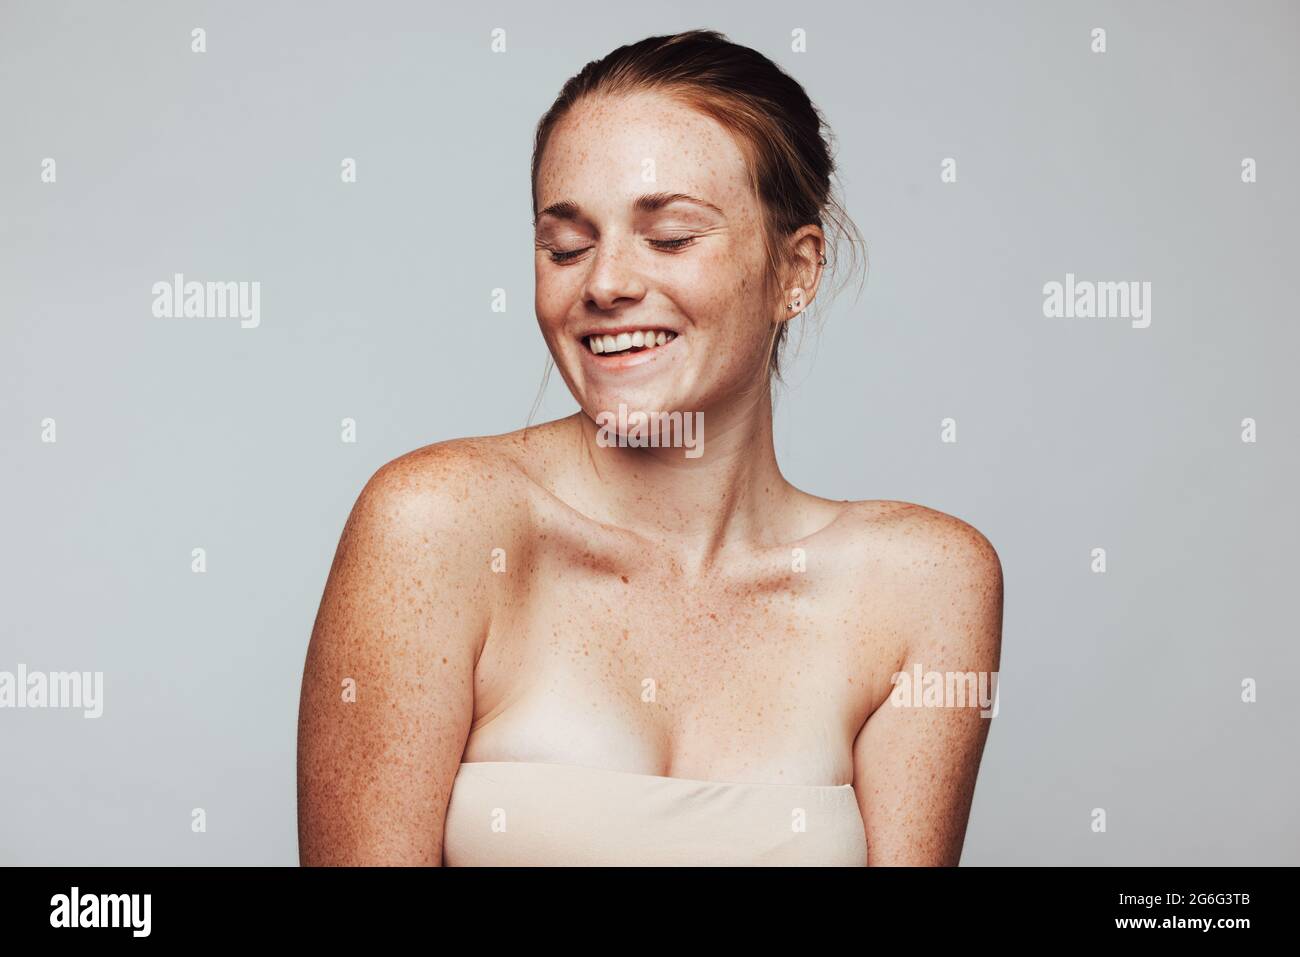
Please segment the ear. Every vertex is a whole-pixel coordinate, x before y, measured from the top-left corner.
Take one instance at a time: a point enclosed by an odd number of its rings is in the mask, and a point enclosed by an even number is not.
[[[780,291],[781,299],[776,308],[776,322],[782,322],[801,314],[807,309],[815,296],[823,273],[825,240],[824,234],[820,227],[810,224],[802,227],[791,235],[787,243],[787,266]]]

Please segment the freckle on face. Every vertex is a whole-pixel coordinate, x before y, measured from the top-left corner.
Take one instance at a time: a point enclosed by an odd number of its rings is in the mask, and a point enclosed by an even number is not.
[[[585,408],[615,408],[621,399],[641,408],[702,408],[750,383],[766,360],[765,342],[771,330],[770,311],[760,299],[763,258],[758,201],[752,194],[743,153],[731,134],[716,121],[660,93],[580,103],[554,130],[538,168],[538,209],[563,200],[576,202],[586,221],[559,224],[544,216],[538,233],[563,237],[563,249],[586,249],[580,262],[557,265],[546,250],[537,251],[537,317],[562,375]],[[625,395],[585,374],[584,345],[575,332],[611,316],[620,323],[659,319],[684,331],[685,337],[670,375],[653,377]],[[725,218],[693,213],[685,203],[650,216],[634,211],[634,198],[650,192],[679,192],[703,198],[724,210]],[[676,253],[650,249],[641,232],[696,235],[692,245]],[[595,305],[589,285],[598,253],[607,310]]]

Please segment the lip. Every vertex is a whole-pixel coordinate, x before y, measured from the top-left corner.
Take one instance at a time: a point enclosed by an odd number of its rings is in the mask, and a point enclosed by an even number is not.
[[[661,346],[639,352],[626,352],[615,355],[597,354],[591,352],[584,339],[580,339],[578,344],[586,363],[593,369],[616,372],[662,361],[683,337],[679,332],[673,338]],[[632,332],[649,328],[661,328],[665,331],[671,331],[666,327],[638,325],[626,327],[593,330],[587,335],[615,335],[621,332]]]

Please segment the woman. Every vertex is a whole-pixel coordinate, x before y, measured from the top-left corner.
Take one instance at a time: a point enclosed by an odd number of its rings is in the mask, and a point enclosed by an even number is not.
[[[1000,561],[985,537],[960,519],[898,501],[835,502],[796,489],[783,478],[773,453],[771,389],[787,327],[816,297],[826,264],[824,224],[848,221],[831,195],[833,164],[819,115],[800,86],[766,58],[713,32],[697,31],[623,46],[571,79],[538,127],[533,165],[537,318],[551,355],[581,409],[570,417],[507,435],[436,443],[387,463],[366,484],[343,531],[307,654],[299,724],[300,853],[303,864],[957,864],[988,726],[976,707],[900,701],[890,690],[898,673],[994,673],[999,661],[1002,591]],[[648,444],[646,422],[664,426]]]

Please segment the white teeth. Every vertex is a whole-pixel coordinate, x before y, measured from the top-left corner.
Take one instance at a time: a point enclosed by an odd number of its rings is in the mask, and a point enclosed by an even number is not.
[[[675,333],[662,330],[639,330],[632,333],[621,333],[617,335],[594,335],[587,338],[587,344],[592,353],[597,355],[623,352],[633,348],[643,348],[647,349],[662,346],[676,337]]]

